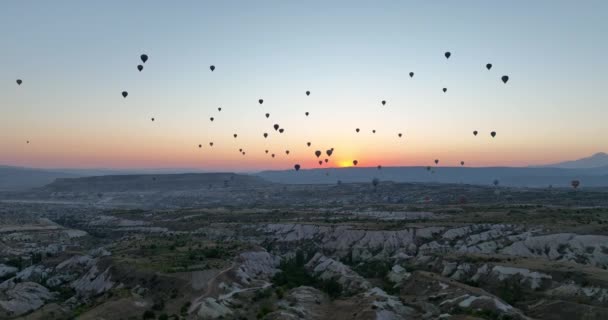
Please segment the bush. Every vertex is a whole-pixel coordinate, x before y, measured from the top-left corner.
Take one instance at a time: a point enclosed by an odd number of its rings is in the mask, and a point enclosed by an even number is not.
[[[155,319],[156,317],[155,313],[151,310],[148,310],[144,312],[142,316],[142,319],[146,320],[149,319]]]

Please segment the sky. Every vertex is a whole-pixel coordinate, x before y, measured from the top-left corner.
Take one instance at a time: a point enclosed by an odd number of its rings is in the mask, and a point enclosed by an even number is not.
[[[527,166],[580,158],[608,149],[608,95],[604,94],[608,81],[607,1],[301,1],[147,1],[0,1],[0,164],[48,168],[187,168],[242,171],[292,168],[296,162],[304,168],[319,168],[314,151],[335,148],[327,166],[349,166],[355,158],[361,166],[431,165],[438,158],[441,165],[494,166]],[[150,56],[141,73],[136,70],[142,52]],[[276,123],[286,130],[281,135],[271,127]],[[511,77],[507,85],[500,82],[503,75]],[[120,95],[123,90],[130,92],[126,100]],[[444,57],[445,50],[452,53],[450,60]],[[488,72],[486,62],[494,65]]]

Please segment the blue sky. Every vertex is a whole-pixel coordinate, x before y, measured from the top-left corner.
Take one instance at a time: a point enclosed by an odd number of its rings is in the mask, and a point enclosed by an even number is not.
[[[607,1],[183,1],[175,3],[164,1],[22,1],[0,3],[0,109],[0,163],[44,167],[192,167],[226,169],[289,168],[295,162],[314,164],[314,146],[337,149],[335,164],[355,158],[368,165],[424,165],[438,157],[454,163],[464,160],[473,165],[528,165],[580,157],[605,150],[608,143],[608,99],[606,95],[608,8]],[[136,71],[141,52],[151,57],[142,73]],[[290,148],[291,154],[270,161],[264,150],[280,153]],[[278,121],[287,133],[276,136],[270,127]],[[200,150],[195,146],[215,141],[215,148]],[[504,73],[512,80],[505,86],[499,80]],[[480,139],[473,140],[471,130],[480,130]],[[487,138],[491,130],[499,132],[495,140]],[[360,127],[366,134],[354,135],[354,127]],[[130,91],[127,100],[119,96],[122,90]],[[396,132],[404,132],[405,139],[395,140]],[[15,85],[17,77],[25,80],[21,88]],[[246,157],[235,151],[241,147],[248,152]],[[494,66],[490,72],[483,67],[490,61]],[[443,56],[445,50],[453,53],[448,61]],[[380,100],[388,100],[387,107],[379,108]],[[272,133],[270,139],[262,139],[262,132]],[[313,141],[313,150],[305,146],[305,141]],[[218,68],[212,74],[207,67],[212,64]],[[237,131],[240,138],[235,142],[231,135]],[[258,97],[265,100],[263,107],[257,104]],[[268,120],[262,115],[268,111],[273,115]],[[412,80],[406,74],[416,72]]]

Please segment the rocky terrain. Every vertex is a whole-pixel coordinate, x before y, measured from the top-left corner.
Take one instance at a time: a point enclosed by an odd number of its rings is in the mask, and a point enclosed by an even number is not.
[[[83,202],[84,194],[67,197],[54,191],[37,201],[27,197],[6,196],[0,203],[0,318],[5,319],[600,319],[608,319],[608,210],[601,204],[607,198],[602,191],[537,190],[494,188],[448,185],[405,185],[385,183],[374,190],[367,185],[278,186],[273,184],[223,186],[221,178],[218,186],[182,192],[204,195],[201,199],[182,198],[183,193],[163,193],[171,204],[155,206],[146,196],[136,198],[137,189],[114,193],[111,201],[107,192]]]

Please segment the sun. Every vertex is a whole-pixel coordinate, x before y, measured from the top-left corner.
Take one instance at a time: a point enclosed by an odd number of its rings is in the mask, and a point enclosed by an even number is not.
[[[339,168],[340,167],[348,167],[352,166],[352,162],[351,162],[347,160],[342,160],[337,162]]]

